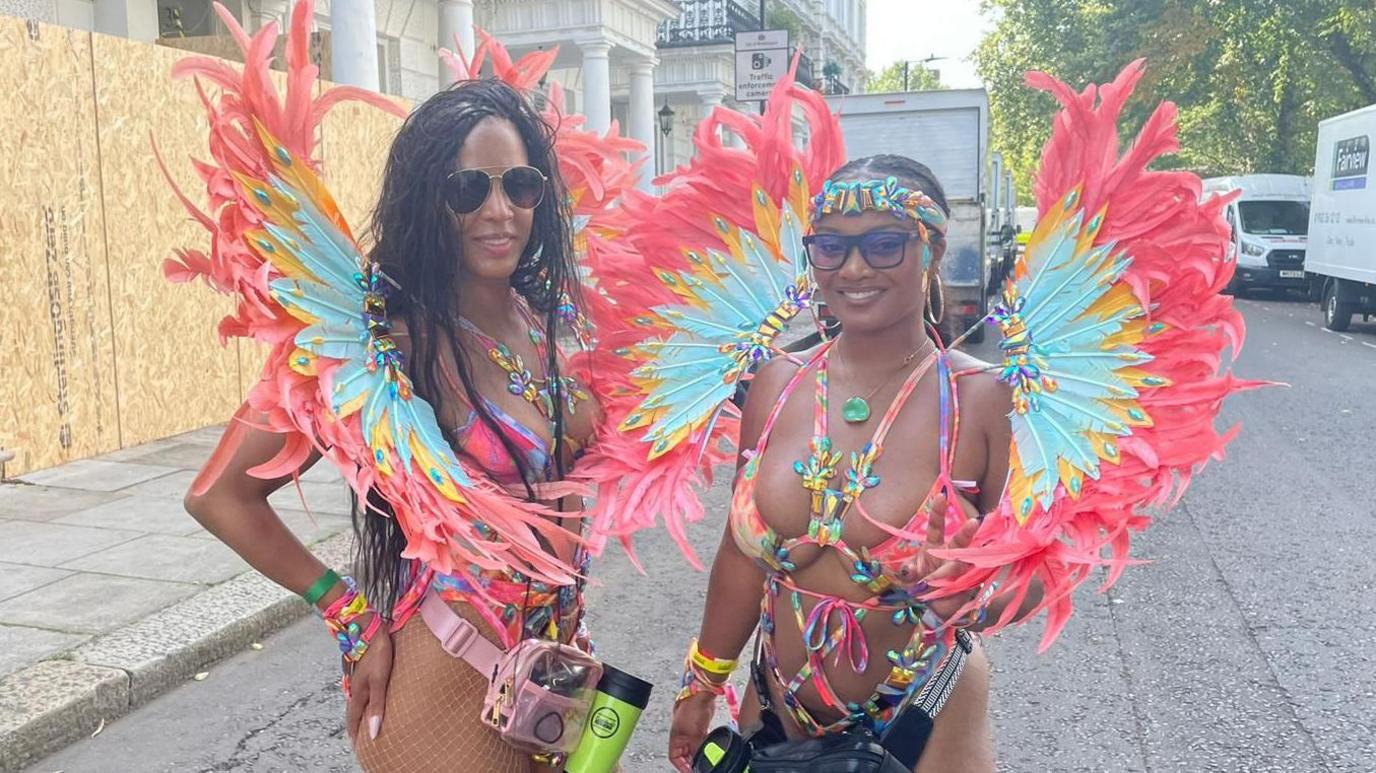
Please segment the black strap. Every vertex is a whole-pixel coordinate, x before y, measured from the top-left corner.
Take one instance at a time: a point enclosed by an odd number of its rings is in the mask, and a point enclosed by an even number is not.
[[[762,644],[757,643],[756,652],[751,662],[750,673],[755,688],[760,709],[760,717],[761,727],[749,736],[748,740],[752,747],[759,748],[787,741],[788,737],[781,720],[773,709],[768,685],[764,670]],[[762,631],[757,635],[766,635]]]

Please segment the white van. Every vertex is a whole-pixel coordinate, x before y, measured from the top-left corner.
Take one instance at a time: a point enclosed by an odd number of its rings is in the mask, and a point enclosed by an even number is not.
[[[1376,314],[1376,181],[1369,182],[1371,148],[1376,137],[1376,104],[1319,122],[1315,167],[1315,188],[1310,226],[1313,242],[1308,268],[1315,282],[1316,295],[1322,305],[1326,328],[1337,331],[1347,330],[1353,314],[1362,314],[1366,320]]]
[[[1229,289],[1237,294],[1255,288],[1308,290],[1305,263],[1312,184],[1310,178],[1295,175],[1253,174],[1203,180],[1205,196],[1238,190],[1242,193],[1224,212],[1232,231],[1232,252],[1237,268]]]

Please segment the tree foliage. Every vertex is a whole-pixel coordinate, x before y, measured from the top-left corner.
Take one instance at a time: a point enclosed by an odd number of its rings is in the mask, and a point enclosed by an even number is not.
[[[1182,152],[1162,164],[1189,167],[1204,176],[1256,172],[1312,174],[1317,123],[1321,119],[1376,102],[1376,4],[1368,0],[985,0],[985,11],[994,18],[994,28],[975,53],[976,65],[989,90],[995,146],[1013,170],[1024,202],[1031,203],[1031,179],[1049,132],[1055,104],[1051,97],[1023,85],[1023,72],[1040,69],[1076,87],[1109,81],[1128,61],[1145,56],[1148,70],[1125,113],[1125,130],[1136,130],[1159,101],[1169,99],[1180,105]]]
[[[867,72],[865,92],[871,93],[934,90],[945,88],[940,79],[939,72],[928,68],[920,62],[907,62],[899,61],[891,64],[879,72]],[[907,89],[904,88],[905,66],[907,67]]]
[[[792,11],[782,6],[775,5],[766,8],[766,29],[783,29],[788,31],[791,45],[798,46],[803,44],[805,29],[802,19]]]

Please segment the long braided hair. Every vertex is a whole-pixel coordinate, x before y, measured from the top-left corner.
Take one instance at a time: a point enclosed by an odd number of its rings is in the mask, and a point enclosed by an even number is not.
[[[461,292],[461,239],[443,197],[445,184],[464,141],[479,122],[493,116],[512,122],[525,146],[530,164],[546,175],[549,187],[534,213],[530,240],[509,283],[541,320],[549,354],[545,366],[552,400],[555,474],[563,476],[565,421],[557,345],[562,320],[557,310],[563,297],[578,297],[567,195],[558,172],[553,131],[524,94],[496,78],[462,81],[432,96],[411,113],[392,142],[369,231],[373,246],[370,254],[402,288],[389,302],[389,313],[406,324],[412,346],[407,368],[417,394],[435,406],[458,396],[447,396],[440,378],[442,346],[457,339],[453,327]],[[402,553],[407,541],[387,502],[373,491],[365,505],[355,502],[353,521],[366,591],[384,613],[389,613],[402,592]],[[475,387],[470,358],[461,346],[453,349],[464,400],[501,443],[521,475],[529,500],[535,496],[532,484],[540,475],[496,420]],[[447,440],[462,454],[449,427],[443,429]]]

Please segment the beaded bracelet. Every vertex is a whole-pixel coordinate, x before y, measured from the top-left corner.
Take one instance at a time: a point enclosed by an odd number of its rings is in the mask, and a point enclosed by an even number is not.
[[[962,627],[971,627],[982,624],[986,620],[990,600],[996,593],[1000,583],[996,580],[985,587],[979,597],[977,606],[968,613]]]
[[[380,628],[381,618],[368,604],[366,597],[358,588],[356,581],[351,576],[342,576],[346,591],[320,614],[338,643],[343,658],[351,664],[359,661],[366,653],[369,643]],[[373,615],[365,630],[359,625],[358,620],[368,614]]]

